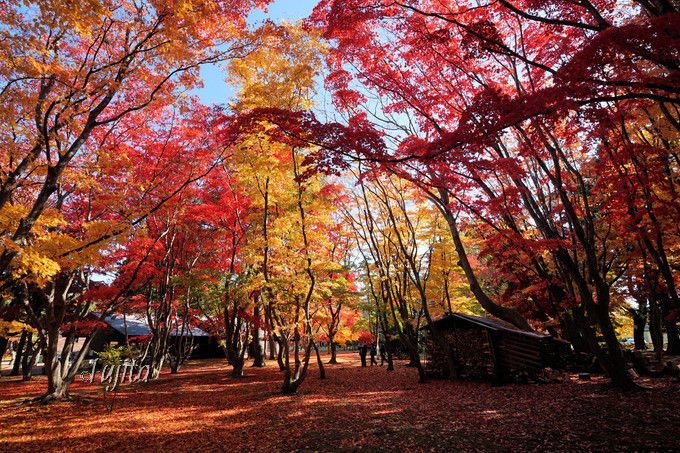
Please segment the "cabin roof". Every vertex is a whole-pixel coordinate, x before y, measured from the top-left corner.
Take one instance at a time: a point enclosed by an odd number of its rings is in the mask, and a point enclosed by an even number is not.
[[[463,314],[464,313],[452,313],[432,322],[436,327],[445,328],[453,326],[456,321],[460,321],[470,323],[488,329],[495,331],[502,331],[535,338],[540,339],[551,338],[551,336],[521,330],[509,323],[494,318]]]
[[[109,325],[109,326],[124,335],[127,333],[128,336],[143,336],[150,335],[151,331],[145,318],[137,315],[128,315],[124,316],[119,314],[113,314],[102,319]],[[183,336],[206,337],[209,335],[200,328],[192,326],[187,326]],[[180,336],[181,333],[176,326],[170,334],[172,336]]]

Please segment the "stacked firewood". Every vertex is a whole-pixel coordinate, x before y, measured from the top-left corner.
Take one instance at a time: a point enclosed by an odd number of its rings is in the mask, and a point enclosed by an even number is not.
[[[486,379],[494,375],[494,364],[492,351],[486,332],[480,329],[457,329],[440,333],[444,336],[448,347],[448,351],[438,342],[434,341],[431,335],[427,338],[426,345],[427,355],[427,369],[429,374],[434,377],[451,376],[468,379]],[[455,369],[450,374],[447,352],[451,352]]]

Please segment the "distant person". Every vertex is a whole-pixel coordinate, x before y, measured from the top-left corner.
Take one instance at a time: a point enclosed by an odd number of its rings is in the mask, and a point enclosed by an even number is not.
[[[377,351],[376,345],[374,342],[371,346],[370,357],[371,355],[371,361],[370,365],[373,366],[373,365],[377,365],[377,359],[376,361]]]
[[[381,365],[382,367],[386,361],[387,363],[386,348],[385,343],[381,341],[379,344],[379,351],[381,359],[380,367]]]
[[[366,344],[361,344],[359,347],[359,352],[361,360],[361,365],[362,367],[366,367],[366,358],[368,350],[368,348]]]

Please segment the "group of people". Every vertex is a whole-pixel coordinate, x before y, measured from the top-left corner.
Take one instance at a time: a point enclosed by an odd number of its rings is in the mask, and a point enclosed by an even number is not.
[[[385,346],[384,342],[380,342],[378,346],[373,342],[370,346],[364,343],[359,346],[359,352],[361,360],[361,366],[366,368],[367,364],[366,361],[368,352],[370,347],[370,366],[378,365],[377,359],[376,359],[378,351],[379,351],[381,359],[380,366],[383,366],[387,359]]]

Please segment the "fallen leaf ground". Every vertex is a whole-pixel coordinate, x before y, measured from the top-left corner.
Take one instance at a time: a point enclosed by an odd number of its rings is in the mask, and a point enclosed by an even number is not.
[[[400,363],[394,373],[380,367],[360,368],[355,354],[341,354],[342,364],[327,367],[328,379],[320,381],[315,367],[297,395],[291,397],[278,394],[281,377],[275,366],[247,369],[247,377],[237,380],[228,377],[223,360],[194,361],[177,375],[165,374],[155,382],[127,385],[119,391],[110,414],[97,386],[76,383],[74,400],[45,406],[19,404],[28,397],[39,395],[45,383],[42,376],[27,384],[7,377],[0,380],[0,450],[5,451],[238,451],[342,450],[393,451],[680,451],[680,386],[667,380],[645,381],[650,390],[626,394],[610,388],[599,378],[586,383],[572,379],[562,384],[490,386],[482,383],[438,381],[418,385],[416,372]]]

